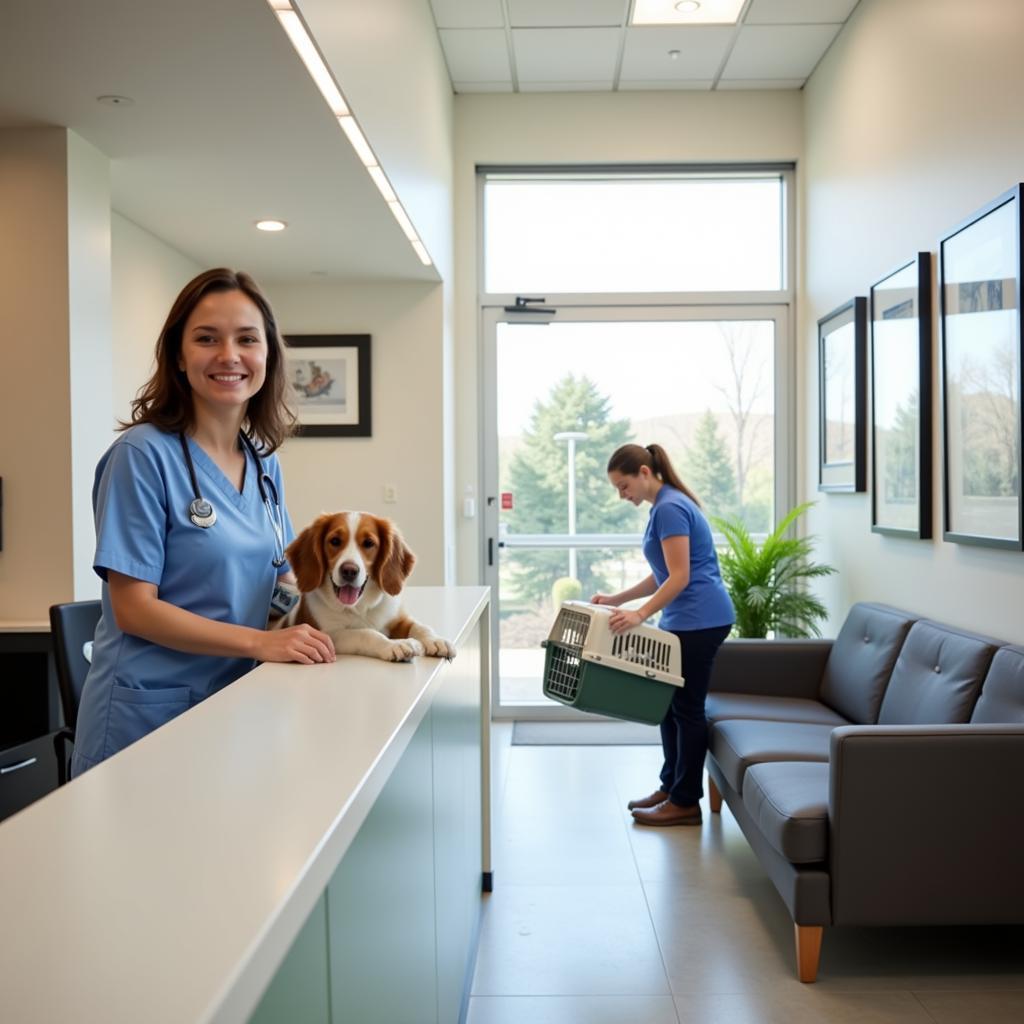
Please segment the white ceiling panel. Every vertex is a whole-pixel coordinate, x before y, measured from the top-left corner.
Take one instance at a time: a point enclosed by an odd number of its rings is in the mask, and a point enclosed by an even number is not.
[[[510,23],[513,28],[526,27],[576,27],[621,26],[625,21],[628,12],[629,0],[508,0]]]
[[[453,82],[453,91],[460,94],[471,93],[497,93],[506,92],[511,93],[513,89],[511,81],[503,82]]]
[[[450,76],[453,81],[470,82],[476,81],[487,82],[512,81],[505,30],[501,29],[447,29],[438,31],[447,62]]]
[[[802,88],[806,79],[758,79],[754,80],[742,79],[727,79],[723,78],[717,83],[717,91],[728,90],[736,91],[741,90],[796,90]]]
[[[512,30],[517,75],[520,83],[533,82],[593,82],[606,80],[611,88],[618,55],[621,30],[610,28],[568,28],[564,29],[516,29]]]
[[[708,27],[690,28],[664,27],[660,28],[632,28],[627,31],[620,81],[650,79],[667,80],[713,78],[717,73],[735,30],[727,27]],[[677,59],[672,59],[669,51],[678,51]]]
[[[722,77],[756,79],[807,78],[840,30],[840,25],[743,26]]]
[[[697,91],[709,91],[714,83],[712,79],[705,80],[639,80],[633,81],[621,80],[618,87],[620,91],[678,91],[682,90]]]
[[[593,92],[610,91],[613,83],[610,78],[605,80],[595,81],[569,81],[535,82],[520,83],[519,91],[524,93],[531,92],[541,93],[546,92]]]
[[[430,0],[437,28],[504,28],[504,21],[501,0]]]
[[[754,0],[743,23],[748,25],[757,24],[804,24],[841,23],[845,21],[856,6],[859,0]]]

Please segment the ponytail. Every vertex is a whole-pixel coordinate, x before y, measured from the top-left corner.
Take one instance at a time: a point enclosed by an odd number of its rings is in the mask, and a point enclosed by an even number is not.
[[[656,478],[684,494],[700,507],[700,502],[696,495],[684,484],[676,472],[664,448],[656,443],[643,447],[636,444],[628,444],[622,446],[613,453],[607,465],[607,473],[616,472],[632,476],[638,475],[641,466],[647,466]]]

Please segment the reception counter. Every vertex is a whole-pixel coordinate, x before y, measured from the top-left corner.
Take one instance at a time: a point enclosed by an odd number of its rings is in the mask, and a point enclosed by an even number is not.
[[[457,644],[458,654],[452,663],[426,658],[396,665],[350,655],[324,666],[263,665],[196,708],[0,825],[0,1020],[24,1023],[72,1020],[110,1024],[213,1022],[454,1023],[462,1017],[475,950],[482,875],[489,874],[489,642],[486,588],[410,588],[406,610]]]

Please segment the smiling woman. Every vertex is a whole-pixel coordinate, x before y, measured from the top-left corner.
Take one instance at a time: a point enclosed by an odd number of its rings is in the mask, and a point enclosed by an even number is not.
[[[102,611],[78,716],[72,773],[76,775],[123,749],[251,670],[256,661],[293,661],[308,664],[334,660],[331,638],[308,624],[266,632],[272,598],[279,583],[295,581],[283,553],[293,536],[275,450],[291,431],[295,420],[286,402],[283,346],[270,305],[249,275],[221,268],[205,272],[186,285],[172,307],[157,343],[156,370],[133,403],[132,418],[98,464],[93,495],[97,540],[94,568],[102,580]]]

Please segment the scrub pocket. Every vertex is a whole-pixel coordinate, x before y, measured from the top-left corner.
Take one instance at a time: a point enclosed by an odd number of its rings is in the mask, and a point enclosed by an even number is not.
[[[157,689],[140,689],[116,683],[112,687],[103,757],[109,757],[170,721],[188,709],[190,702],[190,689],[186,685]]]

